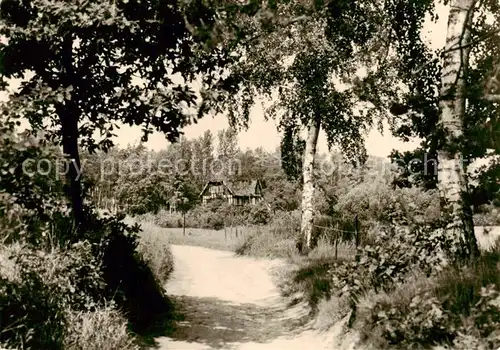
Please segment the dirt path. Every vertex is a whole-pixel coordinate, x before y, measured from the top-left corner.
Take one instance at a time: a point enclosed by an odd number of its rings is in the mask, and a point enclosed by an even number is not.
[[[232,253],[191,246],[172,246],[175,263],[175,272],[166,287],[169,295],[174,302],[177,313],[182,316],[169,336],[155,339],[161,349],[201,349],[278,350],[282,349],[313,350],[334,349],[331,332],[322,334],[312,329],[312,322],[306,323],[308,311],[306,305],[287,306],[287,302],[280,296],[279,291],[273,282],[272,273],[273,269],[282,267],[284,262],[277,260],[254,259],[243,257],[237,257]]]

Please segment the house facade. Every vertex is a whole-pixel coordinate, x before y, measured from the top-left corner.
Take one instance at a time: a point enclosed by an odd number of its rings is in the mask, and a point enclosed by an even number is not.
[[[250,182],[230,183],[223,181],[210,181],[206,183],[200,195],[203,204],[205,204],[212,200],[221,199],[232,205],[248,205],[246,204],[254,205],[263,200],[262,191],[262,186],[259,180],[254,180]]]

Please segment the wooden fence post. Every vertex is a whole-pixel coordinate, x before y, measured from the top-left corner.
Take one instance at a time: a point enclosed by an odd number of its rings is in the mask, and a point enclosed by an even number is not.
[[[336,227],[335,240],[335,260],[337,260],[338,252],[338,244],[340,232],[339,229],[339,224],[337,221]]]
[[[359,262],[360,257],[359,252],[358,245],[359,247],[359,224],[358,215],[356,215],[355,218],[355,223],[354,221],[355,227],[356,242],[356,246],[355,261],[358,262]]]
[[[356,248],[358,247],[360,242],[359,237],[359,227],[358,214],[357,216],[356,214],[354,223],[355,227],[355,232]]]

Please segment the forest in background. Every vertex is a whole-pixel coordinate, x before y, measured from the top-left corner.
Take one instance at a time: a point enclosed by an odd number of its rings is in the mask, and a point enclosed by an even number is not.
[[[262,177],[268,206],[241,213],[241,221],[279,226],[295,211],[296,225],[279,236],[272,230],[248,238],[238,252],[250,255],[271,247],[284,238],[298,242],[290,248],[300,256],[301,270],[286,286],[305,290],[313,305],[320,296],[329,296],[341,316],[350,315],[349,326],[361,333],[363,342],[382,348],[426,347],[443,344],[462,349],[499,347],[499,246],[480,251],[474,229],[474,211],[487,223],[497,223],[498,217],[498,121],[500,94],[500,10],[497,0],[453,0],[446,3],[450,8],[445,48],[432,51],[422,40],[423,21],[437,18],[435,2],[398,0],[376,1],[156,1],[152,0],[96,1],[5,0],[1,2],[0,86],[8,96],[1,106],[0,141],[0,346],[32,349],[137,348],[136,336],[160,319],[171,319],[172,306],[163,287],[173,268],[168,244],[149,239],[138,226],[125,224],[123,214],[102,214],[101,208],[115,205],[129,213],[163,217],[161,209],[174,195],[188,205],[206,179],[197,171],[164,175],[159,172],[110,171],[110,180],[101,177],[101,161],[123,164],[129,159],[147,157],[187,161],[200,170],[198,155],[207,152],[202,159],[219,158],[222,164],[242,164],[243,171],[225,167],[226,178]],[[235,130],[248,126],[251,108],[259,96],[271,100],[265,116],[276,120],[283,137],[279,152],[238,151],[231,131],[225,131],[220,152],[209,151],[209,138],[194,141],[180,138],[183,127],[206,115],[224,113]],[[387,119],[393,134],[404,140],[417,135],[423,142],[415,152],[393,152],[391,158],[407,165],[413,158],[437,160],[437,174],[423,174],[425,163],[415,164],[416,172],[378,174],[369,163],[362,135]],[[367,234],[349,257],[337,258],[329,241],[319,246],[314,227],[351,223],[356,216]],[[118,122],[141,128],[144,140],[156,130],[175,143],[163,152],[152,153],[139,146],[115,150],[112,139]],[[329,147],[340,149],[340,155],[319,156],[316,151],[319,130],[325,130]],[[221,225],[219,207],[191,208],[208,212],[199,226]],[[486,158],[493,159],[475,175],[467,173],[467,163]],[[35,167],[41,163],[62,165],[65,171],[48,173]],[[336,163],[341,158],[336,177],[321,171],[323,163]],[[16,91],[9,90],[11,78],[22,82]],[[29,121],[28,133],[18,134],[21,123]],[[200,91],[193,91],[192,82],[199,81]]]

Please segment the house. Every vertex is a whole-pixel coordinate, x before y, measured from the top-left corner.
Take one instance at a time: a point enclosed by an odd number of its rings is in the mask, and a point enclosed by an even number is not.
[[[200,195],[203,205],[214,199],[221,199],[232,205],[240,205],[251,204],[253,205],[259,202],[263,199],[262,194],[262,186],[259,180],[253,180],[249,182],[231,183],[220,180],[209,181],[204,187]]]

